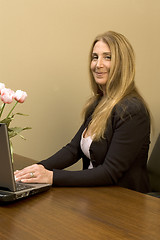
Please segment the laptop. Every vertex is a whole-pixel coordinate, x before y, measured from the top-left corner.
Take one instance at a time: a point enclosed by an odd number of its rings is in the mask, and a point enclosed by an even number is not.
[[[8,130],[6,124],[2,123],[0,123],[0,202],[11,202],[19,199],[28,197],[35,194],[48,190],[51,186],[51,184],[38,184],[40,183],[28,184],[24,183],[15,181],[13,165],[11,155],[9,139],[8,134]]]

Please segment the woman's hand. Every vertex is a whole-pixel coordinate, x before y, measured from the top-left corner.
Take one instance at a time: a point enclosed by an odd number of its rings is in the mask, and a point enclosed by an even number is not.
[[[32,165],[27,167],[21,170],[17,170],[14,172],[16,181],[20,181],[26,183],[47,183],[52,184],[53,182],[53,171],[48,171],[50,170],[45,169],[43,165],[34,164]]]

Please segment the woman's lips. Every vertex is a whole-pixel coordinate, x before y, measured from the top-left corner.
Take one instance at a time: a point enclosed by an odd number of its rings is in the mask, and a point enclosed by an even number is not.
[[[95,72],[96,76],[98,77],[102,77],[107,73],[105,72]]]

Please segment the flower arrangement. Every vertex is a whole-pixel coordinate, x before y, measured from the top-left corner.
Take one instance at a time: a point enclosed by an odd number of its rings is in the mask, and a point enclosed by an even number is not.
[[[0,83],[0,98],[2,102],[2,104],[0,107],[0,123],[5,123],[7,126],[9,138],[11,151],[12,158],[13,160],[13,148],[12,143],[10,139],[17,135],[19,135],[22,139],[26,140],[25,139],[20,133],[25,130],[30,129],[32,128],[28,127],[23,127],[25,128],[17,127],[10,127],[10,124],[14,119],[16,115],[28,116],[28,115],[21,113],[13,113],[13,111],[18,103],[22,103],[26,100],[27,96],[27,93],[23,91],[19,90],[18,89],[15,93],[12,89],[6,88],[4,83]],[[2,115],[3,115],[6,104],[11,104],[15,99],[15,103],[6,116],[6,117],[2,119]]]

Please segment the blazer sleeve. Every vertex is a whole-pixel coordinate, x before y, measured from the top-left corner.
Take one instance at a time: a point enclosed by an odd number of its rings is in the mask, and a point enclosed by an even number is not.
[[[128,170],[132,165],[135,160],[141,149],[145,143],[148,147],[148,137],[150,130],[150,122],[149,115],[145,108],[142,104],[138,105],[133,102],[125,106],[126,110],[124,115],[120,117],[122,108],[118,107],[113,114],[113,118],[112,123],[113,133],[111,141],[105,157],[103,163],[97,166],[92,169],[88,169],[77,171],[69,171],[65,170],[53,169],[54,183],[55,186],[94,186],[111,185],[116,184],[119,180]],[[80,138],[79,133],[83,133],[81,129],[74,139],[75,143],[72,142],[71,144],[79,145]],[[73,150],[69,153],[68,158],[72,155],[79,156],[79,151],[73,152]],[[58,159],[63,158],[63,154],[68,153],[68,151],[64,149],[63,153],[58,156]],[[72,160],[72,164],[73,162],[76,160]]]

